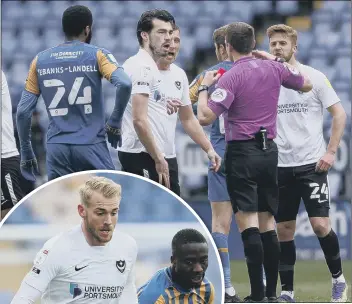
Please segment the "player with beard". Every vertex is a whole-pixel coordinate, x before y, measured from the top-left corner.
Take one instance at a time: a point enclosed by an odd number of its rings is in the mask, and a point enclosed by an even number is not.
[[[131,92],[131,81],[110,52],[104,49],[90,44],[92,33],[93,18],[90,10],[86,6],[74,5],[65,10],[62,19],[62,26],[66,39],[64,43],[39,53],[32,61],[22,96],[17,109],[17,125],[21,149],[21,172],[27,180],[35,180],[35,173],[37,169],[37,162],[30,142],[31,128],[31,118],[36,106],[39,95],[43,97],[47,110],[50,122],[47,134],[47,172],[49,180],[74,172],[98,169],[115,169],[106,142],[106,132],[111,146],[116,147],[120,139],[120,129],[123,114]],[[105,108],[102,95],[102,76],[116,86],[116,94],[115,107],[105,127]]]
[[[169,165],[170,179],[170,189],[179,196],[180,194],[180,189],[178,175],[178,165],[176,155],[175,139],[177,120],[177,116],[186,132],[207,154],[211,163],[211,170],[217,171],[221,164],[221,159],[215,152],[213,147],[193,113],[192,106],[189,96],[189,85],[187,76],[184,70],[173,63],[175,61],[180,49],[181,38],[180,35],[180,29],[175,25],[167,57],[161,57],[157,64],[160,71],[163,77],[161,88],[161,94],[172,105],[169,109],[169,116],[167,121],[168,125],[165,129],[167,133],[165,148],[165,157]]]
[[[206,240],[202,234],[194,229],[183,229],[176,233],[172,241],[172,247],[171,266],[159,270],[146,284],[139,288],[138,293],[139,304],[158,304],[175,303],[184,304],[188,303],[197,304],[213,304],[215,295],[214,288],[211,282],[204,277],[208,266],[208,245]]]
[[[278,133],[275,141],[278,147],[278,168],[279,200],[278,212],[276,216],[277,231],[281,249],[280,265],[279,269],[282,289],[279,300],[285,302],[294,302],[294,267],[296,259],[296,250],[294,240],[297,216],[301,199],[303,199],[312,228],[317,236],[332,278],[332,302],[347,302],[347,285],[343,273],[338,238],[331,226],[329,218],[330,199],[328,177],[328,171],[334,163],[335,157],[346,124],[346,114],[337,95],[326,76],[321,72],[297,61],[295,55],[297,51],[297,32],[292,28],[284,24],[274,25],[267,29],[267,34],[269,38],[270,54],[261,51],[260,55],[267,59],[277,57],[282,58],[300,71],[308,75],[313,82],[313,90],[304,94],[282,87],[280,92],[277,121],[278,127]],[[332,116],[332,129],[329,143],[326,147],[323,135],[323,114],[324,108],[328,110]]]
[[[35,258],[33,267],[25,277],[11,304],[28,304],[33,303],[42,295],[42,303],[91,303],[102,304],[106,303],[113,304],[134,304],[138,303],[134,268],[137,255],[137,246],[135,240],[127,234],[118,231],[114,231],[117,221],[121,198],[121,186],[104,177],[92,177],[80,188],[80,203],[78,207],[78,212],[82,220],[81,224],[48,240]]]
[[[122,170],[128,172],[146,177],[163,184],[169,188],[169,170],[167,161],[165,159],[165,146],[167,134],[166,129],[168,116],[167,111],[167,102],[161,95],[160,89],[161,83],[163,77],[159,71],[156,62],[162,57],[166,57],[168,53],[171,41],[171,37],[175,23],[174,17],[165,10],[155,9],[144,12],[139,19],[137,26],[137,37],[140,47],[137,54],[127,59],[123,66],[126,72],[132,80],[132,91],[130,100],[127,106],[122,125],[122,145],[118,148],[119,152],[119,159],[122,166]]]

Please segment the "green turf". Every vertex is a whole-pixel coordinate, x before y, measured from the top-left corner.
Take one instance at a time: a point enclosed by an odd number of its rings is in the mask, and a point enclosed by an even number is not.
[[[330,302],[331,294],[331,277],[327,267],[325,261],[297,261],[295,268],[295,300],[298,302]],[[250,294],[250,290],[247,269],[246,265],[244,261],[231,261],[231,271],[232,281],[238,294],[242,298]],[[344,261],[343,264],[344,275],[349,286],[348,298],[351,302],[352,265],[352,261]],[[278,295],[280,291],[280,284],[278,284]]]

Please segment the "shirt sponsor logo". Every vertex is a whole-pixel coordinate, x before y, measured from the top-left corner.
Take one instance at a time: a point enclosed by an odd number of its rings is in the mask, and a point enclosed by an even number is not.
[[[226,90],[219,88],[217,88],[211,95],[211,100],[212,100],[216,102],[220,102],[226,99],[227,95],[227,94]]]
[[[82,55],[85,53],[82,51],[69,51],[65,52],[58,52],[52,53],[51,52],[50,57],[55,57],[55,59],[60,59],[73,58],[77,58],[77,57]]]
[[[114,299],[119,298],[122,294],[124,287],[122,286],[83,286],[76,283],[70,283],[70,293],[74,299],[75,298],[76,298],[82,295],[83,295],[82,298],[95,299]]]
[[[297,113],[301,112],[303,113],[307,113],[308,111],[308,104],[306,103],[293,103],[289,104],[284,104],[278,105],[278,114],[282,114]]]
[[[155,90],[154,95],[155,102],[156,100],[157,102],[162,99],[162,97],[161,93],[157,90]]]
[[[144,86],[149,86],[149,83],[147,82],[142,82],[138,81],[137,84],[137,85]]]

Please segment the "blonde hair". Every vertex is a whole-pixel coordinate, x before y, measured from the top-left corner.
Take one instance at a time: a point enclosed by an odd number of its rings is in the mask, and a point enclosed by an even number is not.
[[[277,24],[279,25],[274,25],[269,27],[266,32],[269,39],[275,34],[277,33],[281,33],[287,35],[291,40],[294,46],[295,45],[297,44],[297,31],[291,27],[284,24]]]
[[[229,25],[224,25],[226,26],[223,26],[214,30],[213,35],[213,43],[214,43],[219,46],[221,45],[225,45],[225,42],[226,30],[228,26]]]
[[[80,195],[81,201],[85,206],[88,206],[90,200],[93,193],[93,192],[97,192],[101,194],[106,198],[112,198],[117,197],[119,200],[121,197],[121,185],[117,184],[111,180],[107,178],[94,176],[85,182],[85,184],[81,186],[79,191]]]

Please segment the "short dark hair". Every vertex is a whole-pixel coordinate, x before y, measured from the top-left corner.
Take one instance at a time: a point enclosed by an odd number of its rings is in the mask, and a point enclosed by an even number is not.
[[[175,20],[173,16],[168,11],[160,9],[152,9],[154,10],[149,10],[144,12],[141,16],[138,22],[137,27],[137,36],[139,44],[141,47],[143,44],[143,40],[141,34],[142,32],[146,32],[150,33],[153,28],[153,20],[156,19],[162,20],[162,21],[171,23],[173,28],[174,28],[175,24]]]
[[[88,7],[80,5],[71,6],[64,11],[62,18],[62,25],[63,31],[67,37],[77,37],[82,33],[86,26],[90,26],[91,27],[93,23],[93,19],[92,14]]]
[[[225,46],[225,40],[227,25],[226,25],[216,29],[215,30],[213,34],[213,43],[217,45],[219,47],[221,45]]]
[[[232,46],[234,50],[241,54],[246,54],[250,53],[253,49],[255,44],[255,35],[254,28],[250,25],[246,23],[242,22],[236,22],[228,25],[226,32],[226,42]]]
[[[176,24],[173,25],[173,30],[175,31],[177,31],[175,30],[180,31],[180,29],[178,25]]]
[[[204,236],[198,231],[194,229],[188,228],[187,229],[183,229],[177,232],[173,238],[172,241],[172,251],[173,255],[179,250],[181,246],[186,244],[193,243],[204,243],[208,244]]]

